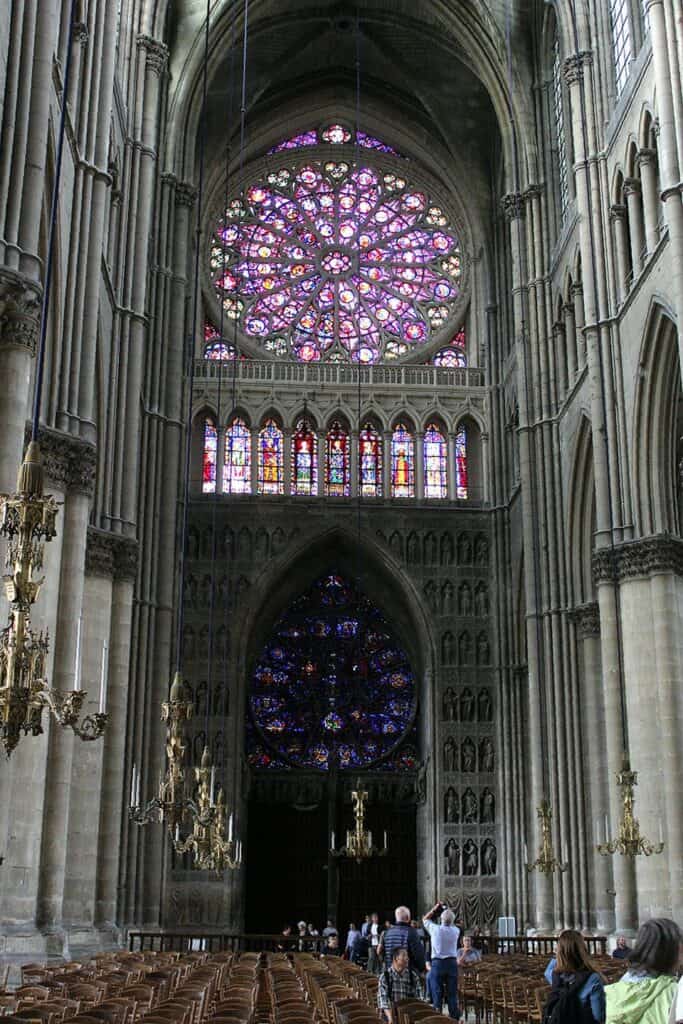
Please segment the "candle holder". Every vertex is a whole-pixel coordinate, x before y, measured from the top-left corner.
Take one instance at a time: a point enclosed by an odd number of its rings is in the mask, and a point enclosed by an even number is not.
[[[219,787],[216,801],[214,802],[215,769],[211,765],[208,747],[205,747],[200,767],[194,769],[197,784],[196,813],[194,819],[192,832],[184,841],[180,837],[180,827],[175,828],[174,847],[177,852],[183,854],[189,852],[193,854],[195,866],[199,869],[220,872],[227,868],[233,870],[239,867],[242,862],[241,842],[233,840],[233,814],[230,815],[227,838],[225,834],[226,807],[223,790]]]
[[[597,844],[597,850],[603,856],[618,854],[625,856],[635,857],[640,855],[649,856],[662,853],[665,843],[660,839],[660,843],[654,844],[641,834],[639,822],[634,813],[634,791],[638,778],[638,773],[631,770],[628,757],[624,755],[621,770],[616,773],[617,785],[621,791],[622,816],[617,837],[611,840],[607,839],[607,827],[605,827],[605,842]]]
[[[368,791],[361,789],[360,779],[356,784],[356,789],[351,793],[353,805],[354,819],[354,830],[347,830],[345,845],[339,849],[335,849],[335,834],[332,832],[330,852],[333,856],[339,858],[343,857],[353,859],[358,863],[376,856],[386,856],[388,851],[387,842],[387,835],[385,830],[383,848],[378,848],[373,845],[371,831],[365,829],[365,810],[368,798]]]
[[[532,864],[526,863],[526,869],[530,873],[536,869],[543,874],[551,874],[556,871],[566,872],[569,865],[556,859],[553,848],[551,831],[552,813],[549,802],[544,797],[537,809],[537,815],[541,823],[541,830],[542,834],[538,857]]]

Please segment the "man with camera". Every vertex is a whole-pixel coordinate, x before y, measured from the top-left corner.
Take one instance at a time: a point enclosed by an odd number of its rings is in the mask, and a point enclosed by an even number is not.
[[[430,937],[431,947],[431,966],[428,977],[427,986],[432,1004],[436,1011],[441,1012],[443,999],[443,990],[445,986],[449,1017],[457,1020],[460,1016],[458,1005],[457,985],[458,981],[457,953],[460,930],[454,923],[454,913],[440,900],[423,918],[423,924]],[[440,915],[439,925],[433,919]]]

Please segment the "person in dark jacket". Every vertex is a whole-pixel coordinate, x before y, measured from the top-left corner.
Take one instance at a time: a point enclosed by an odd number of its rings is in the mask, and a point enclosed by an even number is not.
[[[357,934],[350,951],[350,961],[365,968],[367,965],[370,943],[368,935]]]
[[[411,968],[422,974],[425,970],[426,965],[424,948],[416,929],[411,927],[411,916],[409,908],[402,906],[395,909],[395,924],[388,928],[382,935],[381,945],[384,965],[387,970],[391,967],[393,954],[396,949],[403,948],[408,950]]]

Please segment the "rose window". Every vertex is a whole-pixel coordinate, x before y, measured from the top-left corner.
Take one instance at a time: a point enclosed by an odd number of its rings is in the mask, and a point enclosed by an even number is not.
[[[445,210],[424,190],[393,171],[341,160],[310,160],[298,166],[275,169],[245,188],[243,196],[232,200],[213,237],[211,264],[214,285],[227,317],[237,321],[245,339],[272,355],[293,357],[300,361],[352,361],[370,364],[411,355],[438,341],[446,342],[449,324],[460,296],[461,254],[457,231]]]

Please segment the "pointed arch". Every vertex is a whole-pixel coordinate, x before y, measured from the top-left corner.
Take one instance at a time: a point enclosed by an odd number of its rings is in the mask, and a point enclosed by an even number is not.
[[[568,563],[571,567],[574,605],[583,605],[595,599],[591,562],[596,524],[596,514],[592,428],[590,421],[584,414],[577,430],[569,488],[570,503],[568,511],[568,530],[569,554]]]

